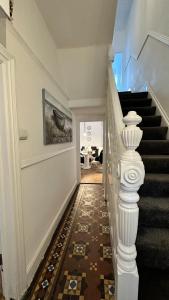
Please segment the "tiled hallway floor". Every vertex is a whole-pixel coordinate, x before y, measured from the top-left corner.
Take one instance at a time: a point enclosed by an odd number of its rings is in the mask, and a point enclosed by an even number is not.
[[[114,283],[112,259],[107,208],[103,195],[103,186],[98,184],[81,185],[75,198],[67,210],[59,229],[55,234],[51,244],[46,254],[46,256],[36,276],[33,284],[26,299],[52,299],[75,300],[100,300],[104,299],[109,300],[114,300]]]
[[[103,169],[102,171],[100,167],[96,168],[92,169],[92,168],[87,170],[81,169],[81,183],[97,183],[101,184],[103,180]]]

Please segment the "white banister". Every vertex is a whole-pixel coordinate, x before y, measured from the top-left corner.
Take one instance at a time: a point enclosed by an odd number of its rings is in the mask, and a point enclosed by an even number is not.
[[[122,132],[122,139],[125,146],[126,150],[121,156],[118,166],[118,174],[120,182],[119,197],[119,237],[117,251],[117,289],[117,300],[136,300],[138,296],[138,275],[136,263],[136,249],[135,244],[138,226],[138,214],[139,212],[137,203],[139,200],[138,190],[143,183],[145,174],[144,170],[144,166],[140,156],[136,149],[139,145],[142,137],[142,131],[136,125],[140,123],[142,119],[132,110],[123,120],[126,126]],[[129,287],[126,292],[125,287]]]
[[[137,203],[139,200],[138,190],[143,183],[145,173],[143,163],[139,154],[136,150],[140,143],[142,136],[142,131],[137,125],[141,122],[142,118],[133,111],[129,112],[128,115],[123,118],[120,102],[114,79],[112,72],[112,68],[110,63],[108,73],[107,113],[107,124],[106,167],[106,197],[108,201],[108,206],[110,218],[111,233],[116,289],[115,300],[138,300],[138,280],[139,282],[136,260],[136,249],[135,244],[137,235],[138,223],[138,216],[139,212]]]

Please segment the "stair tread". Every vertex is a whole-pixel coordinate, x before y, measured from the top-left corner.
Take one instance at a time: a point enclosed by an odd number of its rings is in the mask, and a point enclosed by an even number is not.
[[[125,106],[125,108],[122,107],[122,110],[124,114],[126,114],[130,111],[135,111],[141,116],[147,116],[154,115],[156,110],[156,107],[154,106],[142,106],[144,107],[140,106]]]
[[[147,227],[142,227],[138,229],[138,234],[136,242],[137,254],[137,262],[140,267],[148,267],[156,269],[164,270],[168,270],[169,268],[169,231],[167,228]]]
[[[124,108],[128,106],[135,106],[133,107],[137,106],[142,107],[147,106],[151,106],[152,100],[151,98],[131,98],[133,99],[126,98],[122,99],[124,98],[120,99],[121,105]]]
[[[141,129],[154,130],[167,129],[169,128],[165,126],[151,126],[153,127],[149,126],[141,126]]]
[[[137,151],[141,154],[166,154],[164,155],[169,154],[169,140],[142,140],[139,147],[138,146]]]
[[[145,181],[147,180],[161,182],[165,182],[169,183],[169,175],[164,173],[165,174],[160,174],[160,177],[158,173],[146,173],[145,176]]]
[[[126,92],[119,92],[119,97],[122,98],[139,98],[146,97],[148,96],[148,92],[132,92],[128,91]]]
[[[155,155],[151,154],[143,154],[145,155],[141,155],[142,159],[152,159],[156,160],[160,159],[158,160],[165,159],[169,160],[169,155],[165,155],[161,154],[162,155],[154,154]]]
[[[155,248],[161,246],[164,250],[166,247],[169,251],[169,231],[167,228],[149,227],[151,228],[143,227],[140,230],[139,228],[138,234],[137,245],[141,245],[150,247],[151,248]]]
[[[165,210],[169,211],[169,198],[165,197],[156,197],[158,198],[152,197],[141,197],[139,203],[139,207],[142,208],[147,209],[151,208],[152,210],[156,209],[161,210]]]
[[[167,197],[141,197],[139,203],[138,202],[139,210],[139,228],[143,226],[149,227],[168,228],[169,230],[169,198]]]
[[[152,139],[153,140],[155,139],[160,140],[164,140],[166,139],[166,135],[168,130],[168,127],[163,126],[149,127],[141,126],[140,129],[143,130],[143,140],[148,140]]]
[[[169,197],[169,175],[165,173],[146,173],[145,176],[144,184],[140,187],[139,194],[144,197],[148,196],[155,197]]]
[[[142,116],[142,121],[139,125],[139,126],[143,126],[150,127],[148,126],[153,127],[160,126],[161,122],[161,118],[162,120],[161,116],[157,115],[152,115],[150,116]]]
[[[135,107],[131,106],[125,106],[124,110],[128,109],[135,110],[133,109],[138,109],[145,110],[143,109],[147,110],[151,108],[152,109],[153,108],[157,108],[154,106],[149,106],[151,105],[147,106],[133,106]]]

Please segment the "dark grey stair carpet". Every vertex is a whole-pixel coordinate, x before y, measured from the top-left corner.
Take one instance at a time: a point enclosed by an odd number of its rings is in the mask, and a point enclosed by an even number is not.
[[[143,98],[133,99],[129,99],[125,98],[124,100],[123,97],[120,101],[122,106],[125,108],[126,106],[141,107],[147,106],[151,106],[152,100],[151,98]]]
[[[144,196],[161,197],[168,197],[169,195],[169,178],[168,174],[161,174],[151,173],[147,173],[145,176],[145,180],[139,191],[139,193],[140,195],[146,197]]]
[[[143,135],[142,139],[145,140],[156,140],[154,139],[162,140],[166,139],[166,136],[168,129],[167,127],[162,127],[158,126],[160,127],[140,127],[143,131]]]
[[[169,198],[167,197],[162,198],[162,197],[157,198],[153,197],[141,197],[141,198],[138,204],[139,208],[139,227],[142,226],[150,227],[169,228]]]
[[[152,106],[150,101],[149,103],[148,93],[126,93],[119,95],[123,113],[125,115],[132,110],[136,111],[142,118],[142,122],[138,125],[143,131],[143,138],[137,151],[142,155],[143,163],[144,161],[146,175],[144,184],[140,188],[139,193],[141,197],[139,203],[139,229],[136,242],[137,254],[137,260],[139,275],[139,300],[169,300],[169,142],[166,138],[168,127],[161,127],[161,116],[155,115],[156,107]]]
[[[129,107],[122,108],[123,113],[124,117],[129,111],[136,111],[138,115],[139,114],[141,116],[145,116],[154,115],[156,110],[156,107],[155,106],[151,106],[139,107],[127,106]]]
[[[142,122],[138,125],[140,126],[145,126],[143,127],[151,126],[149,127],[156,126],[160,126],[161,124],[161,116],[142,116]]]
[[[148,97],[148,92],[132,92],[128,91],[126,92],[119,92],[119,95],[120,99],[129,98],[131,99],[136,98],[134,99],[139,98],[144,98]]]
[[[142,155],[142,159],[144,164],[146,173],[164,173],[169,174],[169,155]]]
[[[139,147],[138,146],[137,151],[141,154],[152,154],[156,155],[160,154],[165,155],[169,154],[169,141],[167,140],[142,140]]]
[[[139,293],[138,300],[169,300],[169,271],[166,271],[158,269],[146,268],[142,268],[140,265],[139,270]]]
[[[139,227],[139,232],[136,243],[137,247],[138,256],[137,260],[138,264],[149,268],[154,268],[158,269],[165,270],[169,269],[169,232],[168,228],[157,228],[141,227],[140,229]]]

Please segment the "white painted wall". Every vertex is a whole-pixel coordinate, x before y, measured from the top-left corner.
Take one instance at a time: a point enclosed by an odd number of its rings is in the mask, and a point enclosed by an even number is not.
[[[103,122],[101,121],[97,121],[99,122],[80,122],[80,148],[83,146],[87,147],[96,146],[99,148],[103,148]]]
[[[166,0],[157,0],[155,4],[153,0],[133,0],[133,3],[126,30],[126,34],[124,70],[124,83],[125,89],[131,88],[133,90],[144,90],[147,83],[150,84],[155,94],[168,116],[169,114],[169,103],[168,99],[169,95],[168,89],[169,71],[169,28],[168,24],[169,14],[169,2]],[[148,35],[152,30],[159,39]]]
[[[8,51],[14,56],[16,68],[16,88],[18,119],[19,128],[28,130],[28,140],[20,141],[21,173],[23,210],[26,259],[27,275],[27,285],[31,281],[46,248],[66,205],[75,186],[77,181],[76,166],[76,154],[75,150],[76,142],[76,135],[74,127],[74,138],[73,143],[68,144],[43,146],[42,100],[42,88],[45,88],[64,105],[68,108],[68,101],[66,96],[58,86],[56,81],[59,76],[59,72],[55,58],[57,55],[55,45],[39,12],[33,0],[25,1],[15,0],[15,12],[13,25],[7,23],[7,35],[6,39]]]
[[[57,53],[58,57],[59,70],[61,70],[61,75],[63,85],[67,87],[70,99],[86,99],[105,98],[106,92],[106,87],[107,65],[108,44],[104,44],[106,45],[75,48],[65,49],[58,49]]]
[[[8,17],[10,17],[10,11],[9,7],[10,1],[8,0],[0,0],[0,5],[3,10]]]

